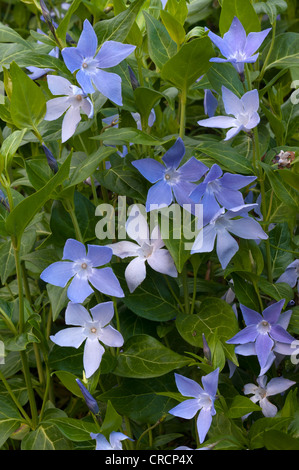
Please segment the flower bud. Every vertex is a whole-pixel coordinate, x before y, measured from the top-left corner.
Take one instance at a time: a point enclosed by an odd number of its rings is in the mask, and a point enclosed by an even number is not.
[[[99,413],[99,407],[97,402],[90,393],[81,382],[79,379],[76,379],[76,381],[81,391],[87,406],[94,415],[95,413],[95,415]]]

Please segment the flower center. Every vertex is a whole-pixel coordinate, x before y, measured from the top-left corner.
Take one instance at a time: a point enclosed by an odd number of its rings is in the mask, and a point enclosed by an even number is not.
[[[179,182],[180,176],[177,170],[171,168],[167,168],[169,169],[166,169],[164,175],[164,179],[167,183],[171,184],[175,184]]]
[[[77,96],[76,94],[76,99],[79,101],[83,100],[82,99],[82,95],[78,94]]]
[[[95,334],[97,332],[97,328],[93,327],[90,329],[91,333]]]
[[[259,333],[264,335],[270,332],[271,328],[271,325],[265,320],[264,320],[260,322],[257,327]]]
[[[256,394],[259,398],[259,400],[260,400],[266,397],[267,394],[265,389],[261,387],[257,387],[259,388],[257,389]]]
[[[87,269],[87,263],[83,262],[81,265],[82,270],[83,269]]]
[[[199,405],[206,410],[208,410],[212,407],[213,403],[213,402],[210,396],[206,393],[203,393],[199,398]]]
[[[88,66],[89,65],[85,62],[83,62],[82,67],[86,69]]]

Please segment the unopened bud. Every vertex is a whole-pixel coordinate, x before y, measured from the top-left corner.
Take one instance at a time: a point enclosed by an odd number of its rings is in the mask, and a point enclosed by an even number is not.
[[[76,381],[81,391],[87,406],[94,415],[95,413],[95,415],[99,413],[99,407],[97,402],[90,393],[85,387],[79,379],[76,379]]]
[[[204,356],[210,363],[211,361],[211,351],[206,340],[204,333],[202,334],[203,346],[203,350]]]
[[[58,171],[58,165],[57,161],[50,150],[47,148],[45,144],[42,144],[42,146],[46,156],[48,164],[51,170],[55,173],[59,172]]]

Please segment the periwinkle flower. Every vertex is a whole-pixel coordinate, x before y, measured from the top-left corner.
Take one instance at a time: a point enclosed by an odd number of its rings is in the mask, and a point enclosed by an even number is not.
[[[54,262],[43,271],[40,276],[42,280],[53,285],[61,287],[65,287],[71,278],[72,280],[67,291],[68,298],[73,302],[77,303],[81,303],[90,295],[94,292],[90,284],[99,291],[107,295],[118,297],[123,297],[124,295],[118,280],[113,272],[111,267],[98,268],[110,262],[113,253],[111,248],[103,246],[93,245],[87,245],[88,249],[86,254],[86,249],[84,245],[76,240],[72,239],[68,239],[65,244],[63,252],[63,261]]]
[[[223,172],[219,165],[214,164],[205,177],[204,181],[198,185],[190,195],[190,199],[197,203],[201,203],[203,206],[203,224],[205,225],[214,217],[221,207],[229,209],[239,206],[244,205],[244,201],[242,193],[239,190],[253,182],[257,178],[254,176],[247,176],[229,173],[228,172],[223,174]]]
[[[240,98],[224,86],[222,86],[222,98],[226,114],[233,116],[216,116],[198,121],[198,125],[210,128],[216,128],[229,129],[224,140],[224,142],[236,136],[241,131],[248,132],[259,124],[260,118],[258,113],[259,105],[259,92],[255,89],[247,92]]]
[[[107,41],[103,43],[98,53],[97,51],[98,45],[97,37],[90,22],[86,19],[83,25],[83,30],[76,47],[67,47],[62,50],[62,55],[67,68],[73,73],[77,71],[76,78],[85,93],[92,94],[95,90],[94,86],[106,97],[118,105],[122,106],[121,77],[114,73],[103,70],[117,65],[131,54],[135,50],[136,46],[121,43],[114,41]]]
[[[294,288],[297,283],[297,289],[299,294],[299,284],[298,280],[299,276],[299,259],[296,259],[296,260],[289,264],[286,269],[284,273],[277,279],[276,283],[282,283],[282,282],[286,283],[291,286],[290,287]]]
[[[200,179],[208,170],[208,167],[194,157],[191,157],[186,163],[179,167],[180,163],[184,156],[185,152],[185,147],[182,139],[178,138],[173,146],[166,152],[162,158],[164,165],[156,160],[151,158],[147,158],[132,162],[133,166],[149,181],[155,184],[149,189],[146,204],[146,210],[150,211],[151,207],[157,208],[168,207],[175,199],[179,205],[183,206],[188,204],[195,206],[189,195],[196,187],[194,183]]]
[[[88,390],[82,383],[79,379],[76,379],[76,381],[80,389],[86,404],[92,413],[96,415],[99,413],[99,407],[97,402]]]
[[[201,233],[196,238],[191,250],[191,254],[196,253],[200,253],[211,252],[214,248],[216,239],[216,252],[222,268],[225,269],[231,259],[239,249],[239,244],[231,234],[244,239],[267,239],[268,235],[263,231],[259,223],[254,219],[248,215],[248,212],[256,206],[256,204],[246,204],[231,209],[225,212],[225,208],[221,208],[211,220],[208,225],[204,226]]]
[[[218,386],[219,368],[215,370],[202,378],[202,382],[203,388],[195,381],[179,374],[175,374],[175,379],[178,390],[184,396],[193,398],[184,401],[170,410],[169,413],[175,416],[187,419],[193,418],[200,409],[197,419],[197,427],[200,444],[204,441],[212,422],[212,418],[216,413],[214,406]]]
[[[215,114],[216,110],[218,106],[218,101],[216,97],[215,97],[210,89],[205,89],[204,92],[204,107],[205,115],[206,113],[209,117],[213,117]]]
[[[259,54],[256,53],[270,31],[271,27],[261,32],[250,32],[247,37],[245,29],[238,18],[235,16],[228,32],[224,34],[223,39],[210,31],[208,35],[211,40],[219,49],[221,53],[225,58],[214,58],[210,59],[210,62],[231,62],[239,74],[244,73],[244,63],[255,63]]]
[[[243,330],[239,331],[234,337],[226,341],[229,344],[234,344],[238,345],[235,349],[235,353],[246,356],[253,355],[257,356],[261,369],[260,375],[263,375],[269,368],[275,359],[275,352],[286,355],[291,355],[294,351],[291,347],[292,342],[296,340],[286,331],[292,311],[286,311],[280,316],[285,300],[283,299],[266,308],[261,314],[241,304],[240,306],[246,326]]]
[[[42,142],[42,147],[46,156],[48,164],[51,170],[56,174],[58,171],[58,165],[57,161],[48,147],[43,143]]]
[[[85,340],[83,358],[83,362],[86,378],[90,377],[96,372],[100,365],[105,349],[101,343],[111,347],[121,347],[124,342],[122,335],[109,324],[113,317],[114,313],[113,302],[109,301],[97,305],[90,309],[90,314],[87,309],[80,304],[69,302],[65,314],[65,323],[74,327],[61,329],[53,336],[49,337],[57,346],[79,348]]]
[[[126,230],[129,237],[137,242],[123,241],[109,245],[113,251],[113,254],[121,258],[133,257],[134,259],[127,266],[125,272],[125,276],[128,287],[131,293],[143,282],[146,277],[146,262],[156,271],[173,277],[177,277],[177,271],[173,260],[168,250],[164,248],[164,243],[161,237],[158,225],[155,226],[150,237],[149,230],[145,217],[141,213],[138,206],[134,205],[131,211],[128,219],[126,223]]]
[[[126,435],[120,432],[118,432],[112,431],[109,437],[109,442],[103,434],[99,433],[92,433],[90,434],[91,438],[96,440],[96,449],[94,450],[123,450],[122,447],[121,441],[128,439],[132,441],[133,440]]]
[[[65,113],[62,123],[62,142],[66,141],[74,134],[81,119],[81,111],[89,117],[87,118],[93,118],[93,106],[91,101],[80,88],[72,84],[65,78],[53,75],[48,75],[47,77],[48,87],[53,95],[60,95],[59,97],[51,99],[47,103],[47,110],[44,119],[48,121],[52,121],[58,119],[61,115]]]
[[[282,393],[292,386],[296,384],[296,382],[286,379],[282,377],[277,377],[273,378],[267,383],[267,377],[263,375],[259,377],[258,376],[257,381],[258,385],[251,383],[244,385],[244,394],[247,395],[251,394],[250,400],[254,403],[258,403],[261,408],[262,412],[265,417],[274,417],[277,413],[277,407],[271,403],[267,398]]]

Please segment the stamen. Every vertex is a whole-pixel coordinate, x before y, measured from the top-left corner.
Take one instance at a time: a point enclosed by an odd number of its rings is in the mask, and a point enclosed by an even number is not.
[[[94,327],[91,328],[91,333],[96,333],[97,329]]]
[[[81,268],[84,269],[88,268],[87,267],[87,262],[86,264],[85,262],[81,264]]]

